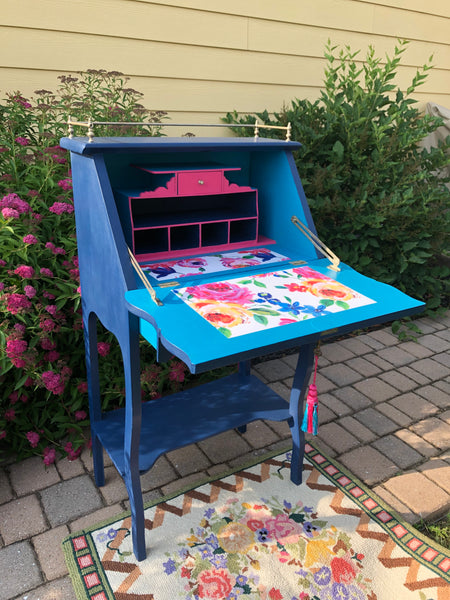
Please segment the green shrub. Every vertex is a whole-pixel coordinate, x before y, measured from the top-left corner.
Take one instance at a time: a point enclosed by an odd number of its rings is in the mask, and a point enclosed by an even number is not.
[[[384,65],[371,46],[363,63],[357,63],[357,53],[346,47],[337,52],[328,42],[325,54],[326,62],[324,88],[316,102],[296,99],[272,117],[265,111],[256,115],[261,121],[278,125],[292,124],[292,139],[302,142],[302,149],[296,153],[296,162],[320,238],[345,262],[364,274],[395,286],[416,297],[425,300],[430,310],[448,302],[448,281],[450,270],[439,262],[439,256],[447,250],[450,225],[450,190],[445,184],[450,181],[435,175],[449,161],[450,137],[443,146],[428,151],[420,147],[419,142],[442,123],[440,119],[421,114],[411,96],[426,79],[430,61],[418,70],[406,92],[402,92],[394,83],[407,42],[399,41],[392,58],[386,57]],[[252,135],[249,130],[237,125],[255,122],[255,115],[240,116],[234,112],[226,115],[223,121],[235,126],[232,130],[240,135]]]
[[[48,465],[54,461],[57,450],[72,459],[77,457],[85,440],[88,406],[79,289],[78,266],[70,171],[67,153],[59,147],[59,138],[67,134],[66,120],[69,114],[79,119],[128,122],[146,120],[161,122],[165,115],[145,110],[139,102],[142,94],[126,87],[126,79],[121,74],[102,71],[89,71],[77,77],[62,76],[56,93],[40,89],[30,101],[17,92],[10,94],[0,104],[0,311],[0,454],[11,454],[20,459],[31,454],[41,454]],[[99,334],[99,352],[105,359],[100,361],[103,408],[113,408],[122,404],[124,387],[119,346],[111,334],[101,330]],[[143,344],[142,388],[148,399],[179,389],[185,378],[185,366],[178,361],[156,366],[154,353],[148,344]],[[127,128],[119,133],[160,135],[160,125],[152,128]],[[97,134],[118,134],[114,127],[95,130]]]

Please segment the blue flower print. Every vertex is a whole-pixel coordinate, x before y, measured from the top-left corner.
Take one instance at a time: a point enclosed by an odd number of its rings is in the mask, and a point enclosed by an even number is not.
[[[219,546],[218,540],[215,534],[212,534],[206,538],[205,539],[206,544],[207,544],[214,550],[218,548]]]
[[[269,251],[259,250],[255,250],[254,252],[253,250],[253,255],[257,258],[261,259],[263,263],[264,262],[273,258],[276,256]]]
[[[200,549],[201,558],[210,560],[211,559],[213,555],[211,549],[212,548],[206,547]]]
[[[238,575],[236,578],[236,584],[242,587],[247,584],[248,579],[249,578],[243,575]]]
[[[268,292],[258,292],[257,297],[253,299],[253,303],[254,302],[262,304],[269,302],[273,303],[272,296],[273,295]]]
[[[107,542],[114,539],[117,535],[117,530],[111,528],[106,532],[101,532],[101,533],[97,535],[97,541],[100,542]]]
[[[304,306],[297,301],[293,302],[294,303],[283,302],[279,300],[277,301],[272,302],[273,304],[277,304],[278,310],[281,312],[288,312],[297,315],[303,312],[304,312]]]
[[[257,531],[257,537],[259,541],[264,542],[271,538],[270,537],[268,530],[266,528],[262,528],[258,530]]]
[[[164,266],[160,265],[162,266],[157,266],[153,267],[149,266],[148,270],[155,274],[157,278],[165,277],[166,276],[177,272],[172,267],[166,266]]]
[[[350,595],[349,591],[345,585],[341,583],[334,583],[332,586],[332,596],[333,600],[348,600]]]
[[[218,569],[223,568],[227,568],[227,555],[225,554],[214,554],[210,560],[211,564]]]
[[[329,567],[323,566],[321,569],[314,574],[314,581],[319,585],[323,585],[321,586],[327,585],[330,583],[331,577],[331,571]]]
[[[304,305],[303,308],[303,312],[307,314],[310,314],[314,316],[319,316],[333,314],[327,309],[328,308],[324,305],[321,304],[316,307],[309,305]]]
[[[176,571],[176,565],[173,559],[170,558],[167,562],[163,563],[163,565],[165,573],[169,575],[170,574]]]

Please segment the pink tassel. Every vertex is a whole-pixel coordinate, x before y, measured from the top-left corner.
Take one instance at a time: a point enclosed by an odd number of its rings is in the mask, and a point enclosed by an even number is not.
[[[316,357],[314,376],[313,383],[309,387],[306,402],[306,407],[302,424],[302,431],[315,435],[318,433],[318,397],[317,388],[315,384],[317,371],[317,366],[319,354],[317,352]]]

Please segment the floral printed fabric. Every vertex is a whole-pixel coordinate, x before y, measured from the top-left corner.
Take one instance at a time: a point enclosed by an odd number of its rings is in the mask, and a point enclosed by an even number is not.
[[[202,284],[172,291],[228,338],[306,320],[374,303],[371,299],[308,267],[300,267],[282,271],[253,275],[243,278]]]
[[[180,590],[179,597],[188,600],[238,600],[262,598],[270,600],[367,600],[377,598],[372,592],[371,582],[364,572],[364,555],[353,548],[350,538],[344,531],[339,531],[332,523],[320,518],[313,507],[304,505],[300,499],[294,504],[277,496],[262,498],[256,503],[241,502],[237,496],[230,498],[222,507],[206,509],[201,520],[184,541],[178,543],[179,549],[174,552],[166,552],[166,559],[161,565],[170,581],[184,582],[184,593]],[[268,573],[272,574],[278,570],[278,577],[269,584]]]
[[[259,248],[257,249],[247,250],[217,254],[213,254],[200,257],[182,259],[157,263],[142,264],[141,268],[151,276],[159,281],[164,281],[189,276],[219,272],[232,269],[236,269],[290,260],[287,257],[266,248]]]

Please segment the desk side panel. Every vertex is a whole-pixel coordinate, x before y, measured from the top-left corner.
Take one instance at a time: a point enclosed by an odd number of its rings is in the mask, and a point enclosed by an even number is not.
[[[127,253],[125,240],[102,156],[85,157],[72,153],[71,157],[74,191],[74,199],[82,301],[86,317],[93,311],[106,328],[113,333],[120,341],[128,330],[128,311],[124,301],[125,292],[136,287],[134,275]]]

